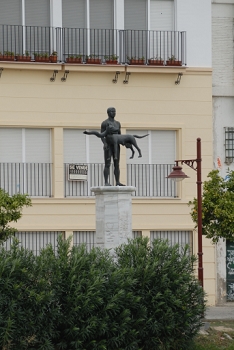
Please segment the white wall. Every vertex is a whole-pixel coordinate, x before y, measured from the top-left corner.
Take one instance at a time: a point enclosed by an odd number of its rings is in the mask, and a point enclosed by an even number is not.
[[[212,65],[211,29],[211,0],[175,0],[175,4],[176,30],[181,31],[187,31],[187,65],[191,67],[211,67]]]

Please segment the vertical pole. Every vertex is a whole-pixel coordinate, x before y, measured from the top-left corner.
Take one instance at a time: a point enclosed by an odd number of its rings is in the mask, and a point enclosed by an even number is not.
[[[197,137],[197,189],[197,199],[198,209],[197,207],[198,213],[198,280],[199,280],[202,287],[203,287],[203,261],[202,242],[202,193],[201,188],[202,190],[201,171],[201,161],[202,163],[201,154],[201,139]]]

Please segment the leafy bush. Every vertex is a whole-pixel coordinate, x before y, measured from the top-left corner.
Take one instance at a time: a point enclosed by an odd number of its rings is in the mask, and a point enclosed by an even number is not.
[[[48,350],[53,349],[107,350],[162,349],[185,349],[199,329],[204,309],[204,293],[194,276],[192,265],[196,258],[187,255],[187,249],[180,255],[178,246],[171,248],[165,242],[155,241],[151,248],[147,239],[137,239],[117,248],[115,257],[111,256],[108,251],[95,249],[88,253],[84,246],[70,248],[70,240],[63,241],[61,236],[58,241],[58,253],[54,253],[50,245],[37,257],[23,249],[19,249],[15,241],[10,252],[1,249],[0,254],[0,348],[5,350],[32,349]]]

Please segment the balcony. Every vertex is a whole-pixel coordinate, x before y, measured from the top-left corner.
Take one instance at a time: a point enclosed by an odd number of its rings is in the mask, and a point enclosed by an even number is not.
[[[0,187],[11,195],[18,193],[28,194],[32,197],[52,197],[52,170],[53,164],[49,163],[0,163]],[[136,187],[135,197],[172,198],[177,197],[176,183],[166,177],[172,170],[173,164],[127,164],[127,185]],[[104,164],[91,163],[87,164],[87,178],[80,181],[69,180],[68,175],[68,170],[69,164],[64,163],[64,197],[89,197],[95,195],[90,191],[91,187],[100,186],[104,186],[104,178],[103,176]],[[114,185],[114,172],[113,165],[111,163],[109,184]]]
[[[89,59],[92,59],[91,64],[108,64],[108,62],[122,64],[176,66],[186,65],[186,32],[170,31],[127,30],[88,29],[80,28],[64,28],[42,27],[27,26],[5,25],[0,25],[0,60],[11,60],[13,61],[25,58],[25,61],[34,62],[39,58],[40,62],[57,62],[63,63],[67,62],[69,58],[75,63],[81,64],[90,63]],[[58,56],[52,61],[51,54],[55,51]]]

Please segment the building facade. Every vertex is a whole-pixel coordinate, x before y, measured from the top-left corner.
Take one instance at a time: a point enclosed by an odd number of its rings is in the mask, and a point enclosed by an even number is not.
[[[214,142],[214,168],[219,170],[221,176],[225,179],[227,175],[228,170],[234,170],[234,123],[233,119],[234,103],[234,82],[233,65],[234,59],[233,48],[233,35],[234,1],[231,0],[227,1],[216,0],[212,2],[212,44],[213,50],[212,54],[213,60],[213,120]],[[223,304],[227,302],[234,301],[234,279],[232,271],[234,267],[234,245],[230,242],[221,239],[216,248],[217,276],[217,304]]]
[[[0,51],[5,55],[0,62],[0,97],[0,186],[11,194],[18,192],[27,193],[32,197],[32,207],[25,210],[22,218],[17,224],[19,238],[24,245],[36,251],[50,240],[55,245],[57,235],[62,232],[65,238],[72,235],[74,245],[85,241],[90,248],[95,242],[95,199],[90,191],[90,187],[103,184],[103,153],[100,139],[82,134],[85,129],[100,130],[101,122],[107,118],[106,109],[112,106],[117,110],[116,120],[121,122],[122,132],[142,135],[148,132],[148,137],[137,141],[144,157],[129,159],[131,150],[121,147],[121,182],[136,187],[136,193],[133,198],[132,219],[133,234],[148,236],[151,241],[156,238],[167,238],[171,243],[190,244],[192,253],[197,254],[197,235],[189,213],[188,201],[196,197],[196,172],[188,167],[184,170],[190,178],[178,185],[165,178],[170,173],[176,159],[196,159],[196,140],[199,136],[202,141],[202,176],[204,181],[213,164],[212,147],[212,74],[211,51],[211,4],[209,0],[91,0],[12,0],[0,5]],[[204,237],[203,242],[204,278],[209,304],[216,304],[215,248]],[[87,176],[77,182],[71,175],[74,164],[88,167]],[[55,64],[49,57],[54,50],[57,55]],[[19,61],[22,55],[30,57],[30,61]],[[117,58],[118,64],[108,64],[108,60]],[[75,58],[81,60],[75,64],[68,61]],[[114,185],[112,169],[110,180]]]

